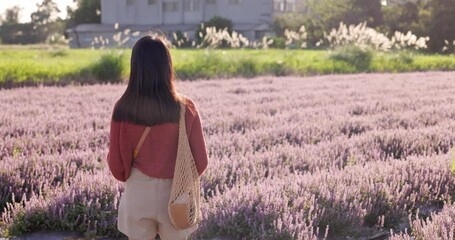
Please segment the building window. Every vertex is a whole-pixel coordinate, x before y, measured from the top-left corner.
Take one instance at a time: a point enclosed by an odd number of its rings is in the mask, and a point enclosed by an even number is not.
[[[229,0],[229,4],[232,5],[238,5],[242,4],[242,0]]]
[[[135,1],[136,0],[126,0],[126,5],[129,6],[134,5]]]
[[[295,0],[285,0],[285,11],[288,12],[295,12]]]
[[[274,11],[281,12],[295,12],[296,4],[295,5],[295,0],[275,0],[273,1]]]
[[[206,4],[216,4],[216,0],[206,0]]]
[[[186,0],[184,3],[184,8],[186,12],[195,12],[199,11],[199,5],[200,7],[199,0]]]
[[[178,2],[163,2],[163,11],[166,12],[177,12],[178,10]]]
[[[154,5],[158,3],[158,0],[148,0],[148,5]]]
[[[284,4],[284,0],[274,0],[273,2],[274,6],[273,4],[274,8],[274,11],[281,12],[283,12],[285,8]]]

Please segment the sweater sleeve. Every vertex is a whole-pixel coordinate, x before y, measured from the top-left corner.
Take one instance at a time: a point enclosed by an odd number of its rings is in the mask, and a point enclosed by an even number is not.
[[[198,171],[199,175],[202,175],[208,164],[208,159],[202,127],[201,121],[199,117],[199,114],[196,114],[195,118],[192,123],[191,132],[189,138],[189,142],[194,159],[195,159],[196,167]]]
[[[125,175],[125,171],[124,166],[121,155],[121,151],[119,142],[120,136],[120,123],[114,122],[116,121],[111,120],[110,130],[110,134],[109,151],[107,157],[107,162],[110,170],[113,176],[118,180],[124,182],[126,181]]]

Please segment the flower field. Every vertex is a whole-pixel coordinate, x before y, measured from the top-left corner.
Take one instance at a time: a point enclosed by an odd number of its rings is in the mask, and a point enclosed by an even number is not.
[[[177,83],[178,89],[195,101],[200,112],[209,156],[209,166],[202,179],[204,202],[202,206],[203,219],[192,239],[211,239],[218,236],[227,236],[233,239],[365,239],[380,235],[384,239],[454,239],[455,225],[455,72],[428,72],[399,74],[371,74],[307,77],[262,77],[250,79],[208,80]],[[122,237],[116,228],[117,205],[124,187],[111,176],[106,163],[109,134],[109,123],[114,103],[124,91],[126,85],[93,85],[84,86],[21,88],[0,91],[0,185],[0,207],[1,211],[0,236],[13,236],[44,229],[84,232],[87,237],[101,236]]]

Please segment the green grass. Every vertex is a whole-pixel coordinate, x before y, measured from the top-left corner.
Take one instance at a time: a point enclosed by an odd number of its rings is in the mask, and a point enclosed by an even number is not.
[[[74,79],[75,80],[82,81],[84,76],[90,75],[88,69],[101,55],[101,51],[77,50],[48,50],[26,49],[16,49],[12,50],[2,49],[0,52],[0,85],[20,85],[30,83],[56,83]]]
[[[272,75],[276,76],[289,75],[307,76],[312,75],[354,73],[362,71],[367,72],[399,72],[445,70],[455,70],[455,56],[451,55],[442,56],[408,52],[388,53],[374,53],[371,63],[365,68],[360,69],[342,58],[333,58],[330,51],[320,50],[283,50],[279,49],[259,50],[250,49],[240,50],[173,49],[171,53],[173,58],[174,68],[178,79],[187,80],[202,78],[254,77],[260,75]],[[96,64],[105,53],[110,52],[117,54],[119,50],[64,49],[66,48],[50,49],[43,46],[32,48],[14,46],[10,47],[3,45],[0,49],[0,87],[7,87],[42,84],[66,84],[70,82],[90,83],[99,81],[95,76],[93,69]],[[127,49],[121,53],[123,65],[121,75],[124,80],[129,76],[129,61],[131,50]]]

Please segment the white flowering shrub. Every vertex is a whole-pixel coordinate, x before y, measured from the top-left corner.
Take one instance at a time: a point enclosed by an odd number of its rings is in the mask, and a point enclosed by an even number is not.
[[[454,40],[451,42],[447,40],[444,41],[444,46],[442,50],[442,52],[448,53],[449,52],[454,52],[455,50],[455,40]]]
[[[52,45],[68,45],[71,39],[66,39],[65,36],[59,33],[55,33],[51,35],[46,39],[46,43]]]
[[[302,25],[299,30],[298,32],[286,29],[285,28],[284,35],[286,40],[285,44],[286,48],[288,48],[294,46],[294,47],[307,48],[307,38],[308,34],[307,33],[304,25]]]
[[[378,32],[372,28],[367,27],[366,22],[361,23],[357,25],[347,25],[341,22],[338,29],[332,29],[329,34],[324,34],[329,47],[334,48],[342,46],[351,45],[355,45],[361,48],[365,48],[370,47],[376,50],[386,51],[390,50],[392,46],[390,40],[383,34]]]
[[[191,41],[187,32],[183,32],[177,31],[172,34],[173,40],[173,47],[180,48],[182,48],[195,47],[195,41]]]
[[[341,22],[338,28],[334,28],[328,33],[324,33],[324,38],[319,40],[316,44],[316,47],[325,46],[332,49],[344,46],[354,45],[362,49],[368,48],[380,51],[411,49],[419,50],[423,49],[427,49],[427,43],[430,37],[418,37],[411,32],[404,33],[396,31],[390,38],[372,28],[368,27],[366,21],[357,25],[347,25]],[[199,32],[199,37],[203,40],[198,44],[189,38],[188,33],[179,31],[172,33],[172,42],[165,38],[168,46],[178,48],[187,47],[204,48],[202,47],[215,48],[244,48],[267,49],[274,43],[273,39],[267,36],[258,41],[251,41],[240,33],[235,31],[230,32],[227,28],[219,29],[215,27],[206,27],[204,32]],[[102,49],[110,45],[110,41],[112,41],[116,47],[121,48],[125,47],[132,37],[138,37],[141,32],[136,32],[132,33],[130,29],[126,29],[116,33],[111,40],[109,38],[103,38],[103,36],[95,37],[92,43],[92,49],[98,48]],[[287,48],[300,48],[304,49],[308,47],[308,34],[304,24],[296,31],[285,29],[284,34],[284,46]],[[454,50],[455,42],[450,42],[446,40],[443,52],[450,52]],[[151,35],[164,35],[159,32],[152,32]],[[119,26],[117,22],[114,26],[117,30]]]
[[[206,27],[206,34],[204,35],[200,34],[201,39],[202,37],[202,42],[196,47],[199,48],[204,47],[217,48],[221,47],[236,48],[241,48],[250,46],[250,41],[245,37],[241,34],[235,31],[231,33],[226,28],[222,29],[218,29],[215,27]]]
[[[406,34],[396,31],[392,37],[391,38],[391,43],[394,49],[408,49],[412,48],[417,50],[422,49],[426,49],[427,47],[427,42],[429,41],[429,37],[418,37],[415,35],[410,31],[409,30]]]
[[[318,45],[325,43],[331,48],[335,48],[348,45],[355,45],[363,49],[370,48],[381,51],[388,51],[394,49],[398,50],[405,49],[414,49],[418,50],[427,48],[427,42],[429,41],[429,37],[418,37],[409,31],[406,34],[396,31],[390,39],[385,35],[367,26],[366,21],[357,25],[347,25],[341,22],[338,29],[332,29],[329,34],[325,34],[325,38],[318,42]]]
[[[110,43],[109,38],[104,38],[103,36],[99,36],[92,39],[91,46],[92,50],[97,49],[103,49],[107,47]],[[116,38],[117,34],[116,35],[115,34],[113,38]]]
[[[419,37],[415,35],[410,31],[404,33],[396,31],[390,38],[372,28],[368,27],[366,21],[355,25],[347,25],[341,22],[338,28],[334,28],[328,33],[324,33],[324,38],[319,40],[316,44],[316,47],[324,46],[332,49],[344,46],[354,45],[362,49],[368,48],[380,51],[384,51],[410,49],[417,50],[427,49],[427,43],[430,39],[428,36],[424,37]],[[200,32],[198,36],[202,39],[199,45],[188,37],[188,33],[179,31],[172,33],[172,42],[165,38],[169,47],[177,47],[175,48],[190,47],[201,48],[205,47],[212,48],[243,48],[268,49],[274,42],[273,38],[266,36],[258,41],[254,41],[250,40],[238,32],[234,31],[230,32],[227,28],[219,29],[215,27],[206,27],[204,33]],[[132,32],[129,28],[116,33],[111,39],[101,36],[95,37],[92,43],[92,49],[98,48],[102,49],[110,45],[111,40],[116,47],[121,48],[126,47],[132,36],[136,38],[140,35],[140,32]],[[284,34],[284,46],[287,48],[301,48],[303,49],[308,47],[308,32],[303,24],[298,31],[285,29]],[[442,52],[452,52],[455,48],[455,41],[451,42],[446,40]],[[160,32],[151,32],[150,35],[164,35]],[[117,30],[119,26],[117,22],[114,26]]]
[[[270,38],[264,36],[261,41],[259,45],[260,48],[264,49],[268,49],[270,46],[271,45],[274,43],[274,40]]]
[[[102,36],[94,37],[91,43],[91,49],[104,49],[112,45],[117,48],[127,48],[130,46],[129,42],[133,39],[138,39],[142,33],[139,31],[132,31],[131,29],[127,28],[123,30],[119,30],[119,23],[114,24],[114,29],[118,31],[110,38],[104,37]],[[147,34],[153,37],[160,36],[165,43],[169,47],[173,46],[172,42],[168,39],[166,37],[162,32],[158,31],[149,31]],[[121,50],[120,53],[124,53]]]
[[[202,38],[202,42],[195,47],[200,48],[204,47],[213,48],[221,48],[219,47],[227,48],[244,48],[263,49],[267,49],[274,43],[273,39],[267,36],[262,37],[260,41],[251,41],[244,36],[240,33],[235,31],[229,32],[227,28],[222,29],[218,29],[215,27],[208,27],[204,29],[206,33],[204,36],[201,32],[200,37]],[[302,30],[297,33],[289,32],[290,38],[292,38],[290,45],[296,40],[306,39],[305,29],[303,26]],[[303,45],[306,46],[306,43]]]

